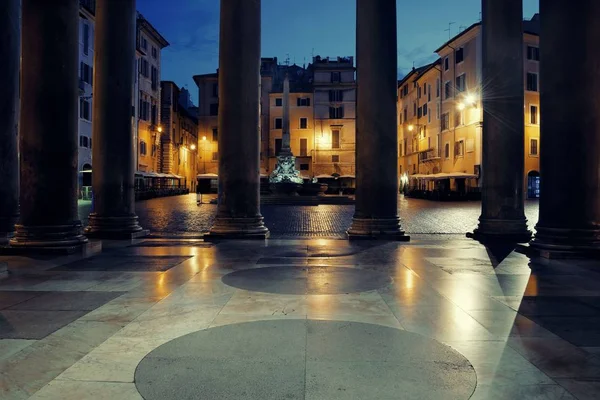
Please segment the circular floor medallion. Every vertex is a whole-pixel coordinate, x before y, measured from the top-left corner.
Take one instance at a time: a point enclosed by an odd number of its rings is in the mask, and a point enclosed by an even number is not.
[[[391,278],[387,275],[376,271],[372,271],[355,268],[323,266],[287,266],[285,267],[269,267],[249,269],[236,271],[223,276],[222,281],[227,285],[244,290],[280,294],[332,294],[355,293],[379,289],[391,283]]]
[[[377,325],[351,322],[300,320],[273,320],[229,325],[196,332],[176,339],[159,347],[147,355],[139,364],[135,374],[136,387],[145,400],[196,399],[216,400],[225,399],[263,400],[324,399],[431,399],[468,399],[476,387],[476,374],[470,362],[455,350],[436,341],[410,332]]]

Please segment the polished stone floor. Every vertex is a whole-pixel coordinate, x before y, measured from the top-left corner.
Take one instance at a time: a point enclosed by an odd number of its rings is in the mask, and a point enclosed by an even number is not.
[[[539,262],[505,248],[487,248],[460,235],[414,235],[410,243],[359,242],[323,239],[271,240],[267,242],[225,242],[210,244],[199,241],[157,239],[124,244],[104,242],[102,253],[86,259],[77,256],[55,257],[0,257],[0,262],[8,262],[10,275],[0,282],[0,399],[326,399],[600,399],[600,263],[585,260]]]

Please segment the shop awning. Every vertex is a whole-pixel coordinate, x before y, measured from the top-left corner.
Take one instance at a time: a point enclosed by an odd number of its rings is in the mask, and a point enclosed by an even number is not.
[[[426,174],[415,174],[410,176],[411,179],[436,180],[449,179],[461,179],[478,178],[478,176],[474,174],[470,174],[462,172],[452,172],[450,173]]]

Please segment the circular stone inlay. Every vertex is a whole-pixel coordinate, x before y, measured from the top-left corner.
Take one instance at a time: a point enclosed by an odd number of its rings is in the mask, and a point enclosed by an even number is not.
[[[391,283],[391,278],[387,275],[380,272],[346,267],[314,266],[292,266],[288,267],[269,267],[241,270],[230,273],[222,277],[222,282],[230,286],[244,290],[280,294],[337,294],[363,292],[378,289]]]
[[[229,325],[196,332],[176,339],[159,347],[147,355],[138,365],[135,375],[135,385],[145,400],[223,399],[270,400],[315,398],[320,399],[468,399],[476,387],[476,374],[470,362],[455,350],[436,341],[410,332],[378,325],[349,322],[302,320],[273,320]]]

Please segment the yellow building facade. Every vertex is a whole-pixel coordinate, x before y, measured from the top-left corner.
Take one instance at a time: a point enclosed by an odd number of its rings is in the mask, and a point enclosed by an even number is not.
[[[418,190],[452,192],[466,194],[470,193],[477,194],[481,185],[482,132],[483,113],[482,108],[482,71],[481,48],[482,44],[481,25],[477,23],[468,28],[435,51],[441,57],[433,63],[412,71],[398,84],[398,107],[399,169],[401,180],[405,185]],[[530,21],[525,21],[524,48],[524,89],[525,153],[524,189],[528,198],[539,198],[539,120],[539,35],[535,27],[537,16]]]

